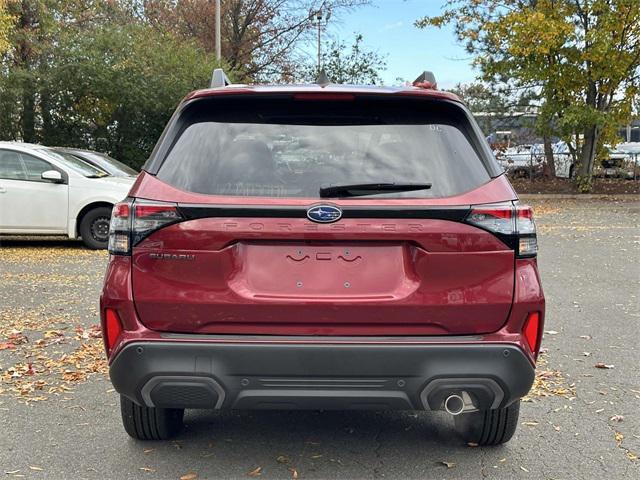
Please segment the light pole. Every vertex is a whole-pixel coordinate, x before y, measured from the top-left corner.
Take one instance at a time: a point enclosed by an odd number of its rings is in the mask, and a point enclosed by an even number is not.
[[[221,8],[220,4],[220,0],[215,0],[215,44],[216,58],[219,64],[221,60],[221,14],[220,10]]]
[[[329,20],[331,16],[331,10],[327,10],[326,13],[320,9],[316,11],[311,11],[309,17],[311,21],[317,28],[317,65],[318,73],[320,72],[322,67],[321,54],[321,38],[322,28],[327,26]]]

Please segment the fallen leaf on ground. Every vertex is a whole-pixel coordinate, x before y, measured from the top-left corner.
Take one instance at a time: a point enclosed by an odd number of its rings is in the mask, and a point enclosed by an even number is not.
[[[29,470],[30,469],[34,471],[42,471],[45,470],[41,467],[35,466],[29,466]]]
[[[620,432],[616,431],[614,435],[614,438],[618,446],[620,446],[624,437],[624,435]]]
[[[286,456],[285,455],[281,455],[276,458],[277,462],[282,464],[286,464],[290,463],[290,459]]]
[[[289,470],[291,474],[291,478],[294,480],[297,480],[298,478],[298,473],[296,469],[294,468],[290,468]]]
[[[260,476],[262,471],[262,467],[258,467],[246,474],[251,477],[256,477]]]
[[[528,469],[523,466],[520,466],[520,469],[523,470],[523,471],[528,473],[529,471]]]
[[[453,468],[456,466],[456,463],[448,462],[444,461],[440,461],[439,463],[447,467],[448,469]]]
[[[556,335],[560,332],[553,330],[550,330],[543,332],[548,335]]]
[[[620,415],[615,415],[610,418],[610,421],[621,422],[624,420],[624,416]]]
[[[181,476],[180,479],[181,480],[193,480],[197,479],[198,475],[194,472],[190,472],[186,474]]]
[[[537,426],[539,423],[536,421],[526,421],[521,423],[523,424],[521,425],[528,426]]]
[[[312,459],[317,459],[322,457],[324,455],[322,454],[315,454],[309,457]]]
[[[590,335],[582,335],[578,338],[589,340],[593,339],[592,338],[592,336]]]
[[[139,469],[145,472],[147,472],[151,473],[156,472],[156,469],[149,467],[140,467]]]
[[[615,366],[611,364],[606,364],[599,362],[595,364],[595,368],[604,369],[611,369],[615,368]]]
[[[467,445],[469,447],[478,447],[478,443],[472,442],[468,442]]]

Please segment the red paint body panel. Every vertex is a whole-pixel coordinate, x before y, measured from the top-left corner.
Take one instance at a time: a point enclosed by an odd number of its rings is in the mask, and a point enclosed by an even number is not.
[[[543,329],[544,299],[535,259],[516,259],[513,251],[493,234],[466,224],[447,220],[343,219],[334,224],[319,224],[300,218],[204,218],[182,222],[159,229],[133,248],[132,257],[111,256],[100,305],[103,318],[105,308],[117,309],[125,330],[111,357],[126,343],[141,340],[173,341],[160,332],[186,333],[193,342],[252,342],[250,335],[262,335],[258,342],[383,343],[436,343],[446,335],[475,335],[464,342],[501,342],[519,345],[534,362],[537,352],[530,352],[521,333],[528,312],[539,311]],[[129,193],[132,198],[176,203],[225,206],[310,206],[320,202],[319,198],[236,197],[199,194],[178,189],[143,171]],[[480,187],[453,197],[407,199],[355,198],[330,200],[337,207],[460,207],[517,201],[517,195],[506,178],[500,175]],[[301,93],[308,95],[355,93],[430,97],[459,102],[453,94],[420,88],[376,90],[346,87],[316,88],[239,87],[196,91],[187,96],[187,100],[216,95],[287,94]],[[174,261],[151,258],[153,253],[188,255],[190,259]]]
[[[506,322],[495,332],[458,340],[455,342],[467,344],[496,343],[513,344],[524,350],[533,365],[538,353],[530,351],[522,334],[522,330],[528,313],[532,311],[540,311],[540,331],[544,330],[545,301],[534,259],[515,260],[516,269],[515,280],[515,296],[513,306]],[[101,319],[104,323],[104,312],[106,308],[113,308],[117,310],[123,324],[124,332],[111,353],[112,360],[126,344],[141,341],[184,342],[185,338],[166,337],[142,324],[133,305],[133,294],[130,276],[132,259],[129,257],[111,256],[105,279],[105,285],[100,300]],[[291,337],[263,336],[259,337],[243,336],[208,335],[204,336],[192,335],[187,339],[192,342],[233,343],[273,343],[368,344],[437,344],[447,340],[442,337],[427,336],[423,337],[372,337],[362,336],[349,338],[321,335],[317,336]]]
[[[135,303],[140,320],[151,329],[165,332],[294,335],[425,335],[476,334],[496,331],[505,323],[511,307],[514,289],[514,253],[491,233],[463,223],[443,220],[365,219],[344,219],[334,224],[317,224],[306,219],[260,218],[205,218],[181,222],[156,231],[134,248],[132,274]],[[318,199],[238,198],[209,196],[180,191],[144,173],[131,193],[139,198],[194,204],[271,205],[312,205]],[[499,177],[477,189],[455,197],[435,199],[340,200],[331,202],[339,206],[368,205],[467,206],[471,204],[512,200],[515,196],[506,179]],[[193,255],[193,260],[169,261],[150,257],[155,253],[175,253]]]

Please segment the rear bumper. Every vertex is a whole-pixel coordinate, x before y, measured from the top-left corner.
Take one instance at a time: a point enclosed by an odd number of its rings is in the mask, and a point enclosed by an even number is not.
[[[179,341],[173,340],[136,341],[126,344],[111,361],[110,376],[116,391],[142,405],[170,408],[253,409],[363,409],[432,410],[441,409],[445,398],[452,393],[467,392],[478,409],[501,408],[526,395],[534,380],[534,366],[519,346],[507,343],[456,343],[450,342],[434,344],[386,343],[302,343],[253,340],[249,342]]]

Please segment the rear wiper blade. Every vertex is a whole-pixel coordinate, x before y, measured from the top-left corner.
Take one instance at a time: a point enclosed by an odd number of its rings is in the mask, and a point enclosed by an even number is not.
[[[368,183],[366,184],[356,184],[334,185],[320,188],[319,193],[320,197],[324,198],[335,197],[350,197],[371,195],[395,192],[400,192],[426,190],[431,188],[431,183]]]

